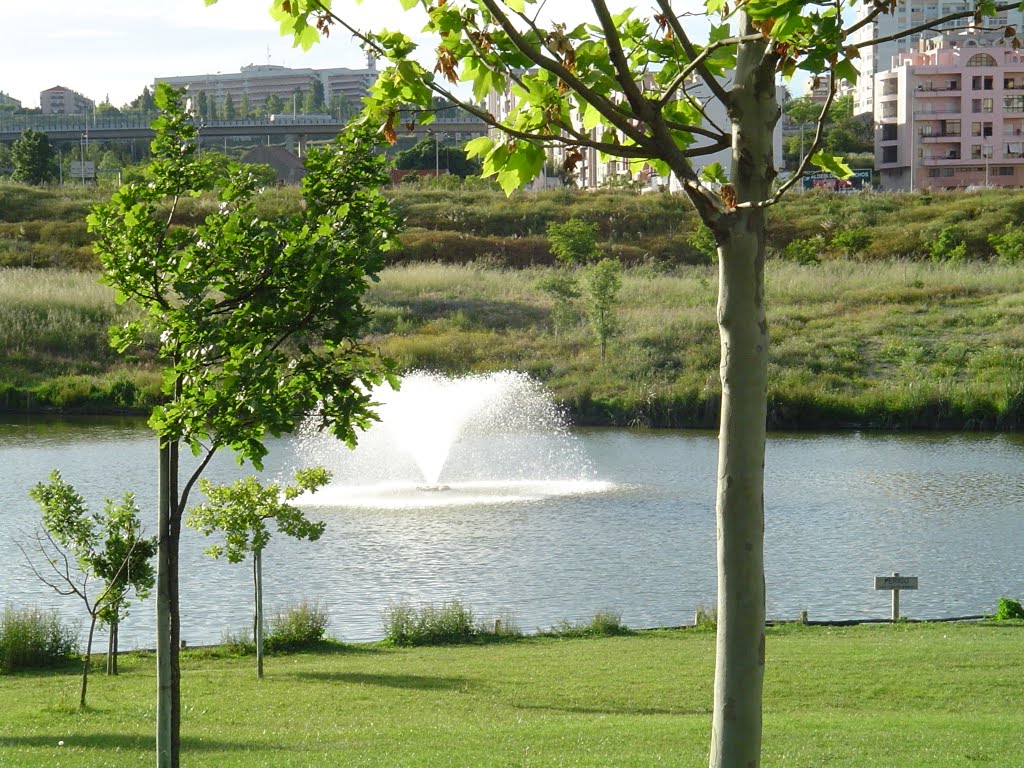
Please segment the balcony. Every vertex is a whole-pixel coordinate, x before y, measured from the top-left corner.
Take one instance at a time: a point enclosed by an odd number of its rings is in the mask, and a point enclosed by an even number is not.
[[[939,132],[925,133],[919,132],[919,137],[922,141],[933,140],[945,140],[951,138],[961,138],[963,134],[959,131],[954,132]]]

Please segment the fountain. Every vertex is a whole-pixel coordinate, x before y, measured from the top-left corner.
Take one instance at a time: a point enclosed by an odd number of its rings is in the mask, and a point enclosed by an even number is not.
[[[333,437],[317,431],[315,418],[303,425],[298,443],[298,463],[303,466],[321,465],[332,471],[332,484],[302,501],[305,505],[396,508],[515,502],[607,490],[611,484],[596,480],[587,457],[546,390],[538,382],[522,372],[503,372],[455,378],[420,372],[404,376],[398,392],[386,386],[373,391],[380,421],[360,436],[358,448],[351,452]]]

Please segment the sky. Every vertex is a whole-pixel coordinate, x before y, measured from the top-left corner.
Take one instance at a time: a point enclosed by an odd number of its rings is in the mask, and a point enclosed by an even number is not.
[[[208,8],[202,0],[49,0],[40,7],[24,0],[0,0],[0,91],[19,99],[25,108],[39,107],[39,92],[61,84],[99,103],[107,99],[117,107],[130,102],[158,77],[237,72],[246,64],[271,64],[298,68],[365,67],[365,56],[353,40],[340,29],[308,52],[292,47],[290,39],[279,36],[277,25],[268,13],[271,0],[222,0]],[[399,0],[366,0],[359,6],[352,0],[334,0],[334,8],[361,29],[389,28],[415,35],[422,29],[422,19],[402,12]],[[548,0],[544,9],[572,22],[590,18],[588,0]],[[651,4],[645,0],[609,1],[613,11],[632,5],[640,11]],[[696,27],[695,39],[703,39],[707,24],[698,16],[687,21]],[[676,7],[696,10],[700,0],[682,0]]]

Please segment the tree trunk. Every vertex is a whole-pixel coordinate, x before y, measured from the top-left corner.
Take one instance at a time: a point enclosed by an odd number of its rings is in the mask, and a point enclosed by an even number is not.
[[[765,605],[763,551],[764,518],[763,487],[767,397],[768,338],[764,298],[765,217],[763,208],[741,208],[724,215],[716,233],[719,246],[719,285],[718,314],[721,342],[721,416],[716,513],[718,582],[716,667],[710,765],[714,768],[757,768],[760,764],[762,720],[762,692],[765,655]],[[772,144],[773,130],[780,111],[775,97],[774,68],[764,65],[765,43],[744,44],[739,50],[730,112],[733,128],[732,184],[739,204],[769,198],[774,174]],[[753,29],[744,23],[745,34]]]
[[[258,679],[263,679],[264,673],[263,657],[264,653],[264,624],[262,582],[262,574],[261,551],[254,551],[254,564],[255,606],[256,613],[255,622],[255,636],[257,663],[257,673]]]
[[[80,708],[84,709],[86,705],[86,699],[88,676],[91,659],[91,649],[97,617],[95,611],[91,616],[90,626],[88,635],[86,652],[84,657],[80,697]]]
[[[118,673],[117,663],[118,659],[118,631],[119,623],[116,617],[111,622],[109,626],[107,659],[106,674],[116,676]]]
[[[174,441],[170,443],[169,456],[169,545],[169,601],[171,712],[171,742],[172,768],[178,768],[180,760],[181,704],[179,651],[180,647],[179,550],[182,516],[182,510],[179,505],[179,441]]]
[[[156,743],[158,768],[174,768],[175,762],[172,752],[172,715],[171,649],[170,550],[170,486],[171,454],[170,443],[161,439],[159,453],[159,478],[157,572],[156,587],[157,597],[156,612],[157,634],[156,643],[157,665],[157,716]]]

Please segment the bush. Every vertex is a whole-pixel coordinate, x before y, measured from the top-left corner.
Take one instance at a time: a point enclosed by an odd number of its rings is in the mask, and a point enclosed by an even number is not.
[[[621,621],[621,614],[614,611],[598,611],[589,621],[572,623],[564,620],[549,630],[546,634],[557,637],[575,638],[580,637],[606,637],[628,633],[628,629]]]
[[[1024,607],[1019,601],[1004,597],[1000,597],[996,611],[992,618],[997,621],[1012,620],[1024,620]]]
[[[990,235],[987,240],[995,252],[999,263],[1008,264],[1016,264],[1024,262],[1024,232],[1019,224],[1008,223],[1002,235]]]
[[[387,641],[402,646],[432,645],[461,643],[473,640],[480,633],[474,622],[472,611],[456,599],[443,604],[439,607],[429,604],[416,608],[407,603],[394,604],[385,609],[384,626]]]
[[[230,655],[243,656],[254,654],[256,649],[255,644],[250,630],[244,627],[241,631],[235,632],[228,630],[223,631],[221,637],[221,645]]]
[[[45,610],[34,606],[22,609],[6,608],[0,618],[0,673],[11,673],[25,669],[46,668],[60,665],[77,655],[78,643],[78,628],[66,625],[61,620],[56,610]]]
[[[264,641],[265,649],[269,652],[292,652],[315,646],[324,640],[329,619],[325,610],[316,602],[304,601],[285,610],[277,612],[270,617],[269,629]],[[244,641],[244,635],[240,640]]]

